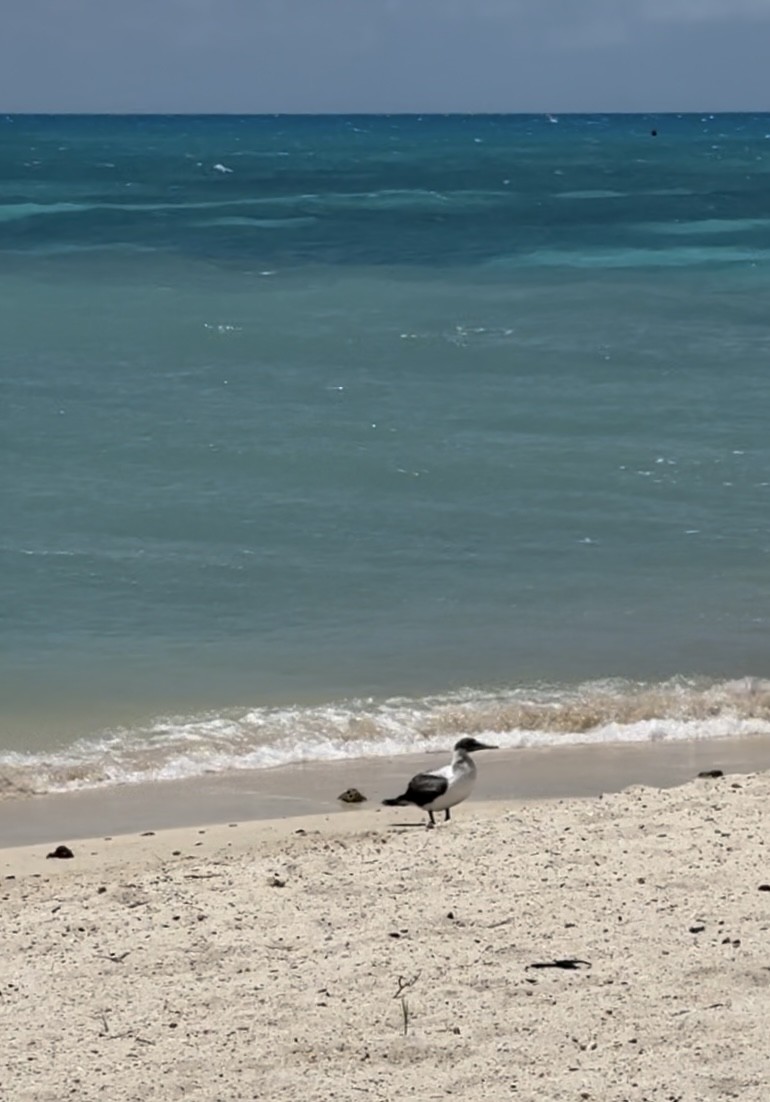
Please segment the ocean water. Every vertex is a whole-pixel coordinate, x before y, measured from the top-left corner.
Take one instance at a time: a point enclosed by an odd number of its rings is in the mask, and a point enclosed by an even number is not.
[[[770,731],[770,332],[766,318],[770,286],[770,115],[693,116],[243,117],[6,117],[0,120],[0,281],[3,501],[0,541],[0,791],[44,791],[275,765],[292,761],[445,747],[463,732],[491,734],[503,746],[606,740],[661,739]]]

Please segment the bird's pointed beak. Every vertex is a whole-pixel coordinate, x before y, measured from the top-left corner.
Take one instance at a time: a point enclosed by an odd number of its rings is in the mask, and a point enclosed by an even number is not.
[[[475,750],[489,750],[498,749],[499,747],[495,745],[478,743]]]

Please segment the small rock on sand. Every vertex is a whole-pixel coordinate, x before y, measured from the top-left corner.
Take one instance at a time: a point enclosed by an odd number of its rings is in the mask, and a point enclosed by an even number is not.
[[[365,802],[367,798],[357,789],[353,787],[351,787],[338,796],[338,801],[351,804],[356,803]]]
[[[46,855],[48,859],[54,858],[63,859],[73,858],[74,855],[71,849],[65,845],[60,844],[51,852]]]

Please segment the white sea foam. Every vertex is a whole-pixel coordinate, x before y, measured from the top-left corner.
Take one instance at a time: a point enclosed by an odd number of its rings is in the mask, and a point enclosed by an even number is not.
[[[29,754],[14,752],[0,756],[0,794],[66,791],[115,785],[189,778],[206,774],[270,768],[308,761],[333,761],[445,750],[458,738],[469,734],[494,740],[502,749],[708,739],[770,734],[770,681],[746,680],[704,685],[680,680],[648,685],[625,682],[594,682],[571,688],[546,687],[490,692],[467,691],[433,697],[346,701],[313,707],[257,708],[240,712],[160,719],[146,726],[105,732],[93,739],[82,739],[60,752]]]

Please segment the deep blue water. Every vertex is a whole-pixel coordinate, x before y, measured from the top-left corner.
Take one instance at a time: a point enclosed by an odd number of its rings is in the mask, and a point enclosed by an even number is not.
[[[47,787],[443,744],[454,730],[492,730],[504,745],[557,738],[657,738],[763,729],[768,724],[769,494],[770,116],[208,117],[7,117],[0,121],[0,283],[3,482],[0,756],[8,783]]]

